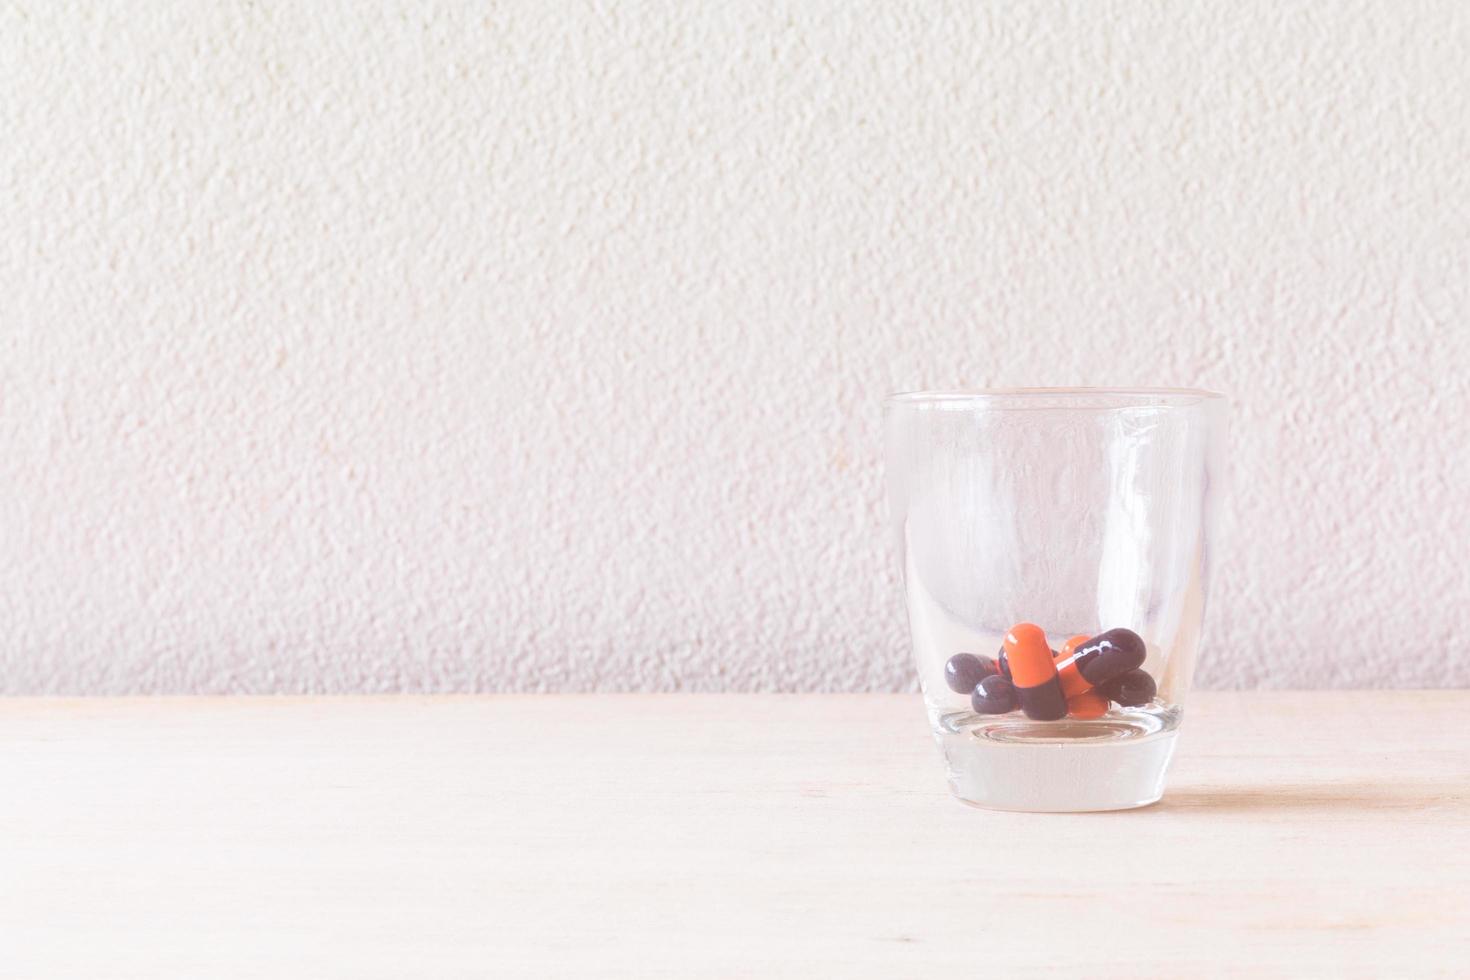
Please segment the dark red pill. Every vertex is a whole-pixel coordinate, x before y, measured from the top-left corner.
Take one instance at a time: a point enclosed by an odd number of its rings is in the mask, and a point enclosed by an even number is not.
[[[968,653],[961,653],[952,657],[946,662],[944,670],[946,685],[956,693],[969,694],[985,677],[995,675],[999,668],[993,660]]]
[[[1157,692],[1156,683],[1150,674],[1141,669],[1135,669],[1126,672],[1099,688],[1107,698],[1125,707],[1135,707],[1147,704],[1154,699]]]
[[[1003,714],[1015,710],[1018,705],[1016,691],[1011,681],[995,673],[983,679],[974,689],[971,696],[971,704],[974,711],[980,714]]]

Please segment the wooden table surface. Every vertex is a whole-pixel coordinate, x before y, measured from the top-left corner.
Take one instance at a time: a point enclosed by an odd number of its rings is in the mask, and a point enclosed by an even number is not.
[[[1164,802],[1136,812],[1076,815],[1006,814],[969,809],[948,796],[917,696],[522,696],[461,698],[0,700],[0,977],[606,977],[1470,976],[1470,692],[1196,694]]]

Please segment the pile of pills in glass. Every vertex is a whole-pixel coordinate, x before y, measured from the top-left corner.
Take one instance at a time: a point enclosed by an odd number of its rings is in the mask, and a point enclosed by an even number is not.
[[[956,693],[970,694],[972,709],[979,714],[1004,714],[1018,709],[1034,720],[1092,719],[1104,716],[1112,702],[1128,708],[1148,704],[1156,694],[1155,680],[1141,668],[1146,656],[1146,646],[1137,633],[1118,627],[1092,637],[1081,635],[1070,637],[1059,652],[1051,649],[1041,627],[1024,622],[1009,629],[997,659],[961,652],[945,662],[945,684]]]

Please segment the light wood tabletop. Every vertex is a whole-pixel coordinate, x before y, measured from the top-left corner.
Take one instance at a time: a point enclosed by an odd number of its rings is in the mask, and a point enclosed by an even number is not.
[[[1470,691],[1195,694],[1165,800],[1141,811],[1075,815],[1008,814],[970,809],[949,797],[917,696],[540,696],[324,699],[0,700],[0,977],[609,977],[1470,976]]]

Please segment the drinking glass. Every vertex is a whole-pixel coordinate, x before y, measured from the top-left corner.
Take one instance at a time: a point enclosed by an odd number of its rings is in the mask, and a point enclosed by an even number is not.
[[[1226,402],[1221,395],[1201,390],[1153,388],[1046,388],[897,394],[886,400],[889,500],[901,558],[914,657],[930,724],[945,760],[952,792],[962,801],[987,808],[1059,812],[1120,809],[1148,805],[1161,797],[1194,668],[1211,572],[1212,538],[1222,486]],[[1008,670],[1020,662],[1009,682],[989,680],[977,698],[971,681]],[[1065,717],[1052,717],[1058,689],[1066,702]],[[1009,696],[1031,707],[1006,710]]]

